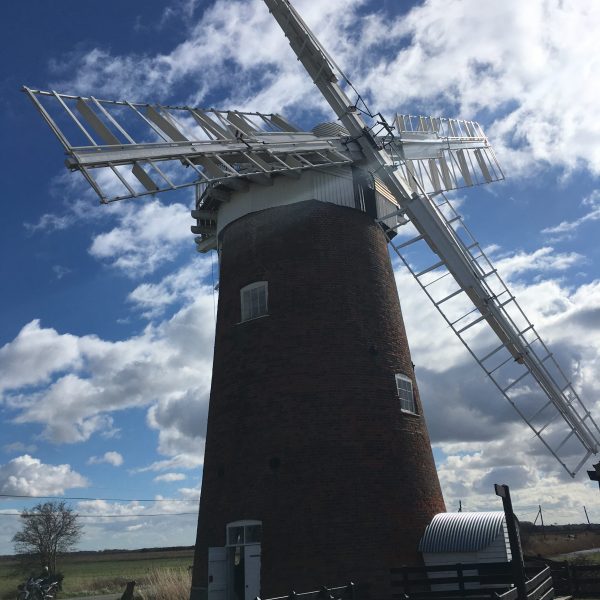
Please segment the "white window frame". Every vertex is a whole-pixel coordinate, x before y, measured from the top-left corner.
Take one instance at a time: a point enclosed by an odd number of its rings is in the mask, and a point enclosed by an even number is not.
[[[397,394],[400,401],[400,407],[403,413],[404,412],[417,415],[417,410],[413,384],[412,379],[403,373],[397,373],[395,377]],[[409,384],[408,390],[406,384]]]
[[[241,314],[241,323],[268,315],[268,281],[258,281],[249,284],[241,288],[240,292]],[[261,304],[261,299],[259,295],[262,290],[264,290],[264,308]],[[248,300],[245,300],[245,294],[250,293],[250,304],[248,304]],[[252,292],[256,290],[256,294],[254,297]]]
[[[241,520],[226,524],[226,547],[233,547],[251,545],[261,544],[262,538],[262,521],[256,520]],[[260,526],[261,528],[260,541],[247,541],[247,529],[253,526]],[[231,541],[230,538],[230,529],[243,528],[243,538],[239,543],[237,540]]]

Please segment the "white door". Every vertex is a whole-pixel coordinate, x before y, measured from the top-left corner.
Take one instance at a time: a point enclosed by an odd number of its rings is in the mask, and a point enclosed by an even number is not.
[[[244,600],[253,600],[258,596],[260,596],[260,579],[261,557],[261,544],[252,544],[244,546],[245,578],[245,596]]]
[[[209,547],[208,552],[208,600],[227,600],[227,549],[224,547]]]

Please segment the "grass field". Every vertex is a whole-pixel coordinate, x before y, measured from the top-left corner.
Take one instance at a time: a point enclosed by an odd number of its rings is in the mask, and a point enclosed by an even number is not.
[[[64,574],[63,589],[58,598],[119,592],[123,592],[126,581],[135,580],[138,588],[144,586],[152,572],[177,570],[185,573],[192,563],[193,549],[189,549],[133,551],[124,552],[74,553],[61,558],[57,569]],[[0,563],[0,600],[15,599],[17,584],[25,580],[29,573],[23,571],[18,562],[12,558],[1,558]]]

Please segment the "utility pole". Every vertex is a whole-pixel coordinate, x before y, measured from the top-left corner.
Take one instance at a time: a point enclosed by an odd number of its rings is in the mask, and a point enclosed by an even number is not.
[[[588,525],[591,525],[590,521],[586,508],[585,504],[583,507],[587,522],[588,522]]]
[[[543,518],[543,514],[541,505],[538,505],[539,509],[539,513],[541,524],[543,537],[545,538],[545,530]]]
[[[462,502],[463,501],[459,500],[459,506],[458,511],[459,513],[462,512]]]
[[[495,491],[496,495],[502,498],[512,557],[511,561],[515,583],[520,600],[527,597],[525,568],[521,547],[516,517],[513,510],[509,487],[508,485],[495,484]]]

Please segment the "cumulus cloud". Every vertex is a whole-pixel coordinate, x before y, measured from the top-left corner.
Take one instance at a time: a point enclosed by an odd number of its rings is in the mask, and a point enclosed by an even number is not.
[[[185,240],[192,249],[193,240],[189,230],[191,220],[188,208],[180,204],[165,205],[158,201],[153,201],[134,205],[129,204],[120,212],[118,225],[109,231],[96,235],[89,249],[91,255],[104,261],[128,275],[134,277],[153,272],[159,266],[173,259],[184,246]]]
[[[88,485],[87,479],[75,471],[67,464],[57,465],[44,464],[41,460],[26,454],[15,458],[4,464],[0,464],[0,492],[4,494],[27,495],[53,495],[64,494],[65,490],[84,487]]]
[[[156,461],[145,467],[137,469],[137,472],[147,472],[151,471],[155,472],[162,471],[168,471],[172,469],[183,469],[187,470],[196,468],[203,465],[204,449],[204,442],[202,441],[194,454],[178,454],[168,459]]]
[[[159,495],[152,501],[115,502],[102,500],[80,501],[76,503],[76,510],[84,519],[87,534],[81,544],[82,549],[97,549],[104,546],[106,538],[111,539],[111,547],[130,548],[165,546],[172,545],[174,539],[178,545],[193,545],[195,538],[199,497],[199,488],[180,488],[172,498],[166,499]]]
[[[30,322],[16,338],[1,349],[0,358],[6,366],[8,376],[3,381],[5,392],[2,400],[14,414],[15,423],[39,423],[43,428],[44,436],[52,441],[66,443],[85,441],[95,433],[111,433],[115,428],[114,420],[119,411],[131,407],[157,407],[149,412],[151,426],[164,427],[159,433],[161,448],[168,456],[191,453],[190,463],[197,464],[197,455],[202,453],[207,398],[210,384],[214,323],[212,295],[199,295],[169,319],[154,326],[148,326],[141,334],[122,341],[109,342],[95,337],[78,337],[42,328],[38,321]],[[42,388],[29,388],[38,383],[46,383]]]
[[[563,271],[571,268],[585,261],[585,257],[577,252],[566,252],[568,253],[555,252],[553,247],[543,247],[531,252],[518,252],[494,261],[496,266],[504,278],[510,277],[528,272],[534,271],[539,273],[549,271]]]
[[[109,464],[113,466],[117,467],[122,465],[124,460],[122,455],[118,452],[114,451],[109,451],[100,456],[93,456],[88,459],[87,464],[93,465],[94,464]]]
[[[425,303],[421,292],[411,275],[399,267],[396,274],[412,355],[432,441],[441,454],[439,473],[448,508],[454,510],[461,499],[466,510],[489,510],[494,498],[492,483],[507,483],[514,487],[517,504],[527,516],[534,517],[540,499],[544,498],[545,509],[561,522],[581,520],[581,504],[591,505],[598,491],[585,483],[585,473],[579,474],[575,484],[488,379],[430,303]],[[575,262],[567,255],[544,247],[528,253],[522,252],[504,256],[496,264],[502,269],[511,290],[568,375],[593,415],[600,414],[599,392],[600,388],[600,350],[596,342],[600,333],[600,282],[596,281],[575,286],[551,277],[554,271],[560,273],[566,263]],[[575,447],[568,442],[563,448],[563,457],[572,469],[583,455],[581,447],[576,459]],[[560,441],[558,434],[562,421],[558,419],[555,430],[549,437],[555,448]],[[523,387],[523,396],[534,396],[533,389]],[[534,506],[533,515],[527,515],[527,506]],[[492,248],[492,253],[499,253],[500,248]]]
[[[154,478],[153,482],[172,482],[185,480],[187,477],[184,473],[178,473],[170,472],[158,476]]]
[[[586,213],[580,217],[572,221],[563,221],[557,225],[543,229],[541,233],[552,234],[558,239],[563,239],[571,236],[585,223],[600,220],[600,190],[594,190],[591,194],[584,198],[581,204],[588,209]]]
[[[212,255],[197,256],[185,266],[170,274],[157,283],[143,283],[139,285],[128,295],[128,299],[145,317],[150,318],[161,316],[167,307],[182,301],[189,302],[199,294],[212,295],[216,306],[216,292],[214,288],[218,279],[218,265]],[[206,285],[210,274],[210,286]]]
[[[537,0],[525,3],[514,0],[502,3],[454,0],[449,2],[434,0],[415,6],[406,16],[394,22],[385,41],[392,37],[396,43],[407,37],[410,42],[392,57],[384,56],[364,80],[373,97],[387,109],[410,105],[419,110],[436,110],[452,106],[462,116],[486,112],[494,115],[489,132],[495,141],[504,162],[524,175],[531,169],[550,163],[572,169],[584,164],[597,174],[600,170],[600,155],[596,143],[600,131],[596,125],[588,126],[598,91],[592,73],[597,72],[593,35],[580,35],[585,23],[600,23],[600,9],[596,3],[566,4],[551,0]],[[574,64],[586,72],[585,76],[573,77]],[[555,89],[570,88],[563,94],[556,94]],[[501,34],[496,26],[503,23]]]
[[[31,454],[35,452],[38,448],[33,444],[25,444],[22,442],[18,441],[13,443],[5,444],[2,448],[5,453],[21,453],[25,452]]]
[[[509,1],[498,4],[492,0],[433,0],[413,7],[407,14],[391,15],[383,9],[369,12],[364,2],[335,0],[324,4],[302,0],[296,3],[299,11],[339,64],[345,67],[358,89],[380,110],[387,112],[454,112],[454,116],[471,117],[479,115],[486,122],[506,165],[526,176],[551,163],[571,171],[585,165],[595,173],[600,172],[599,125],[589,116],[595,114],[599,80],[594,32],[600,25],[600,8],[593,2],[561,3],[556,0]],[[226,108],[287,112],[295,116],[328,112],[311,82],[293,56],[281,31],[260,0],[228,2],[219,0],[206,9],[184,41],[167,53],[118,56],[100,47],[53,62],[58,79],[52,87],[78,93],[163,101],[185,91],[190,83],[202,82],[186,100],[200,106],[217,90],[227,95]],[[575,77],[574,65],[582,71]],[[503,22],[501,35],[496,25]]]
[[[34,385],[47,382],[51,374],[78,366],[82,347],[95,343],[92,336],[80,338],[69,334],[59,335],[53,328],[42,328],[39,319],[35,319],[23,327],[15,339],[0,348],[0,391],[27,385]]]

